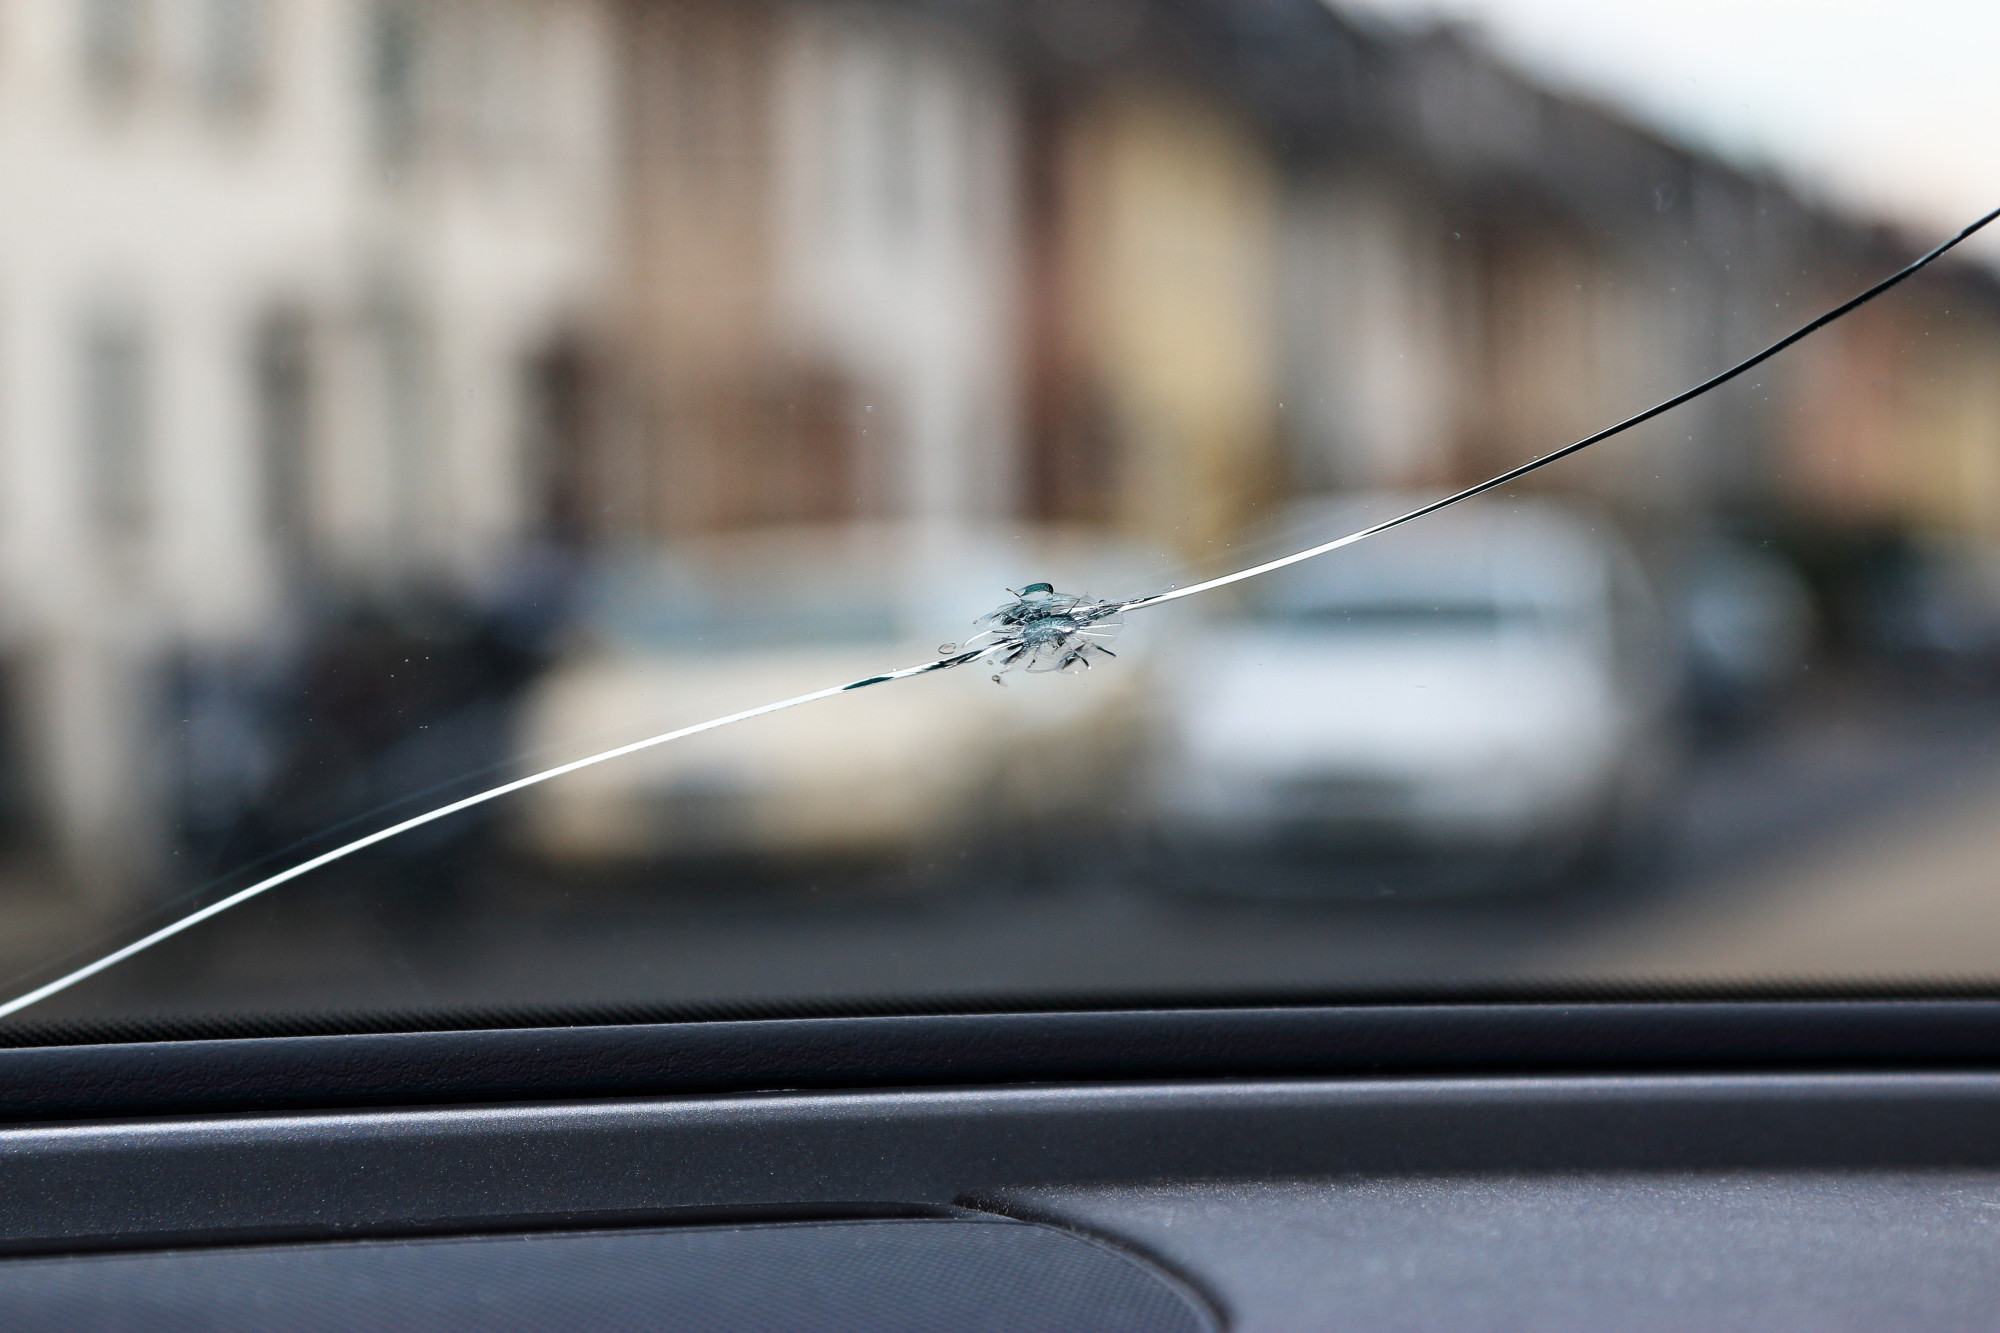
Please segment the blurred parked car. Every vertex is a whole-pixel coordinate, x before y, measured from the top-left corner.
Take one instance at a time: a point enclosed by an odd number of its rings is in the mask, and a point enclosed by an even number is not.
[[[179,860],[203,875],[233,870],[345,828],[350,820],[409,813],[408,801],[468,794],[512,749],[514,709],[549,658],[556,629],[566,618],[568,563],[552,551],[519,550],[472,594],[406,589],[399,595],[323,597],[293,630],[262,652],[186,654],[175,664],[170,701],[179,725],[172,757],[179,808]],[[393,841],[378,852],[375,864],[423,863],[422,890],[398,890],[400,898],[435,897],[485,853],[494,815],[477,808]]]
[[[1002,688],[978,665],[830,699],[770,724],[758,720],[717,735],[699,735],[580,772],[526,794],[529,850],[557,862],[606,863],[689,856],[850,859],[903,855],[1039,822],[1084,820],[1103,810],[1128,779],[1142,730],[1145,676],[1122,668],[1059,676],[1008,675]],[[610,563],[589,580],[581,642],[534,690],[523,717],[534,768],[569,754],[537,743],[589,737],[588,750],[935,657],[943,640],[973,634],[972,620],[1006,599],[1005,587],[1048,578],[1064,591],[1103,592],[1118,573],[1116,555],[1046,534],[944,534],[934,543],[908,527],[868,526],[753,533],[685,543],[666,557]]]
[[[1794,565],[1767,547],[1720,539],[1698,543],[1685,565],[1681,593],[1687,653],[1690,702],[1700,720],[1714,727],[1737,727],[1767,709],[1804,667],[1816,628],[1811,589]]]
[[[1242,616],[1207,623],[1162,658],[1173,731],[1154,784],[1159,827],[1181,846],[1308,845],[1443,852],[1525,872],[1548,873],[1614,849],[1622,837],[1644,826],[1674,764],[1672,655],[1637,564],[1603,519],[1550,502],[1482,502],[1447,512],[1258,580]],[[1359,504],[1318,504],[1293,511],[1284,542],[1306,544],[1411,506],[1406,496]]]
[[[2000,552],[1978,542],[1897,535],[1880,541],[1866,554],[1854,594],[1862,645],[1901,669],[1979,686],[2000,681]]]

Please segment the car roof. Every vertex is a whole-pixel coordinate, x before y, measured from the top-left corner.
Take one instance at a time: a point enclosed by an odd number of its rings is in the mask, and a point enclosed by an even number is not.
[[[1586,606],[1605,599],[1620,552],[1609,521],[1578,506],[1547,500],[1505,500],[1463,505],[1274,574],[1257,593],[1263,605],[1274,610],[1432,602],[1549,608]],[[1389,513],[1406,512],[1423,497],[1380,496],[1308,502],[1288,507],[1280,521],[1279,543],[1307,543],[1344,530],[1357,530]]]

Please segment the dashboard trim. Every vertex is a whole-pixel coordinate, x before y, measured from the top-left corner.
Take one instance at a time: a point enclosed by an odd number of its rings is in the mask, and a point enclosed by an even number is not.
[[[1365,1005],[833,1017],[147,1042],[0,1048],[0,1124],[101,1117],[761,1091],[1053,1082],[1361,1075],[1929,1068],[2000,1069],[2000,999]]]
[[[868,1200],[878,1209],[964,1207],[1005,1188],[1188,1179],[1621,1171],[2000,1168],[2000,1073],[1848,1073],[1292,1079],[739,1094],[501,1105],[198,1116],[19,1126],[0,1131],[0,1254],[123,1246],[649,1223],[724,1211],[738,1220],[804,1209],[838,1214]]]

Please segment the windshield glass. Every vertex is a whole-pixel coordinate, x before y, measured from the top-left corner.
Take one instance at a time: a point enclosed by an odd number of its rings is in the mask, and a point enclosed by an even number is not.
[[[1895,276],[2000,203],[1989,53],[2000,19],[1975,5],[1824,12],[1774,0],[1628,14],[1554,0],[989,0],[54,0],[0,6],[0,1041],[743,1014],[1551,994],[1984,989],[2000,976],[2000,426],[2000,226],[1975,236],[1765,360],[1745,361]]]

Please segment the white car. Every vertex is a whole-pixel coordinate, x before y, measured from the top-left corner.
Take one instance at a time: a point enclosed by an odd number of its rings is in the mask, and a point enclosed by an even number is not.
[[[674,742],[524,792],[526,849],[548,859],[579,864],[709,855],[791,858],[869,858],[972,845],[970,839],[1024,823],[1088,818],[1127,783],[1143,732],[1144,673],[1120,668],[1057,676],[1008,675],[1002,688],[978,665],[827,699],[788,714]],[[929,659],[974,633],[973,618],[1007,600],[1007,587],[1048,578],[1064,591],[1100,592],[1093,575],[1117,580],[1117,555],[1057,534],[952,530],[932,542],[919,530],[883,525],[755,533],[683,544],[666,555],[614,563],[591,578],[581,642],[533,690],[524,713],[525,744],[538,768],[566,756]]]
[[[1596,852],[1645,809],[1672,764],[1672,662],[1636,564],[1604,520],[1554,503],[1488,500],[1447,511],[1258,580],[1240,614],[1203,623],[1162,655],[1170,734],[1152,783],[1158,827],[1183,844],[1243,846],[1289,841],[1505,854],[1545,867]],[[1410,496],[1297,509],[1282,542],[1306,545],[1413,506]]]

